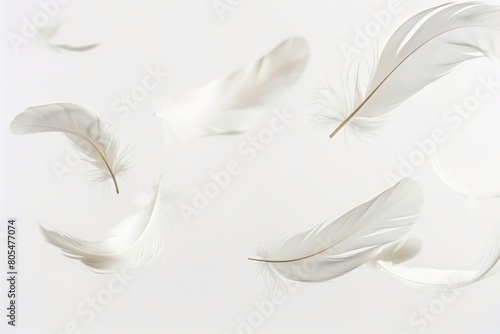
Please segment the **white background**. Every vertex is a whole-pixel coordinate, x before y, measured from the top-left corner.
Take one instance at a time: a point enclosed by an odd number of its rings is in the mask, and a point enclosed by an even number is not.
[[[341,71],[350,64],[341,52],[341,43],[353,44],[357,27],[363,29],[373,18],[369,12],[387,9],[387,0],[336,1],[244,1],[221,19],[209,1],[105,1],[90,0],[63,5],[55,20],[62,25],[53,43],[80,45],[99,43],[98,48],[85,52],[53,51],[38,37],[14,51],[7,37],[9,33],[20,33],[23,19],[41,10],[37,1],[13,2],[2,1],[0,118],[1,130],[1,218],[17,217],[19,242],[18,328],[8,327],[1,313],[1,333],[64,333],[66,323],[75,322],[83,333],[236,333],[240,319],[247,319],[256,309],[254,304],[267,298],[264,281],[247,257],[255,255],[255,247],[276,237],[308,229],[327,218],[339,216],[389,187],[384,174],[398,170],[398,155],[406,157],[417,148],[413,141],[427,138],[435,127],[442,127],[450,137],[454,132],[469,131],[493,134],[500,124],[497,108],[500,93],[495,93],[456,131],[443,121],[443,112],[473,93],[480,76],[492,75],[500,81],[499,66],[487,60],[477,60],[464,64],[399,107],[377,136],[364,143],[348,133],[329,140],[329,132],[314,125],[311,115],[318,110],[309,103],[319,82],[342,88]],[[164,142],[161,124],[152,114],[161,110],[169,98],[231,72],[263,55],[284,39],[294,36],[307,37],[311,50],[311,61],[302,78],[282,106],[297,117],[250,163],[237,153],[238,145],[270,123],[271,111],[249,134],[204,138],[183,144]],[[140,185],[154,186],[160,174],[186,192],[182,200],[189,204],[194,190],[209,181],[209,172],[222,170],[231,159],[241,162],[242,171],[189,225],[182,220],[172,221],[169,255],[145,269],[132,274],[134,279],[89,323],[75,311],[79,305],[105,288],[113,276],[96,274],[77,261],[62,256],[61,251],[44,241],[38,224],[50,224],[85,239],[98,240],[123,217],[133,212],[132,200]],[[408,288],[377,269],[360,268],[333,281],[320,284],[302,284],[299,291],[292,291],[260,326],[250,330],[256,333],[420,333],[421,326],[412,325],[408,319],[422,307],[428,307],[441,295]],[[57,102],[75,102],[111,121],[122,142],[131,144],[133,165],[119,195],[86,184],[84,163],[58,180],[53,170],[54,162],[65,163],[67,140],[57,133],[15,137],[8,132],[11,119],[26,107]],[[420,182],[426,199],[422,215],[408,235],[422,239],[422,252],[408,265],[463,270],[477,264],[485,252],[492,226],[475,218],[467,210],[467,199],[446,188],[436,177],[428,160],[410,176]],[[499,328],[500,289],[496,275],[468,288],[426,327],[425,333],[497,333]],[[112,110],[113,102],[142,82],[148,67],[159,67],[171,75],[122,121]],[[414,13],[442,2],[401,0],[401,9],[364,51],[384,43],[390,33]],[[0,280],[1,305],[6,304],[6,283]],[[1,270],[5,273],[5,242],[1,240]],[[481,152],[481,147],[473,143],[459,152]],[[5,236],[5,223],[0,231]]]

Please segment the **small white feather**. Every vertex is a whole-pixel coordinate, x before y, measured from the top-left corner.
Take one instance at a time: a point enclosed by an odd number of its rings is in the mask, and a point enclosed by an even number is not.
[[[67,44],[49,44],[50,46],[56,50],[64,50],[77,52],[81,52],[90,50],[100,45],[98,44],[92,44],[76,46]]]
[[[282,98],[298,80],[302,74],[308,62],[309,56],[309,46],[304,38],[290,38],[281,43],[270,52],[255,62],[247,65],[227,77],[217,79],[200,88],[185,93],[169,108],[162,113],[156,115],[164,119],[168,131],[175,133],[180,137],[191,138],[221,134],[234,134],[247,131],[272,107],[279,102]]]
[[[39,34],[42,40],[47,46],[56,51],[66,50],[69,51],[79,52],[88,51],[100,45],[98,44],[92,44],[82,45],[78,46],[64,43],[64,44],[59,43],[55,43],[51,41],[57,34],[59,32],[62,25],[62,19],[56,19],[44,27],[38,29]]]
[[[418,183],[409,179],[404,179],[394,186],[385,191],[371,200],[357,207],[335,220],[329,220],[308,231],[296,234],[285,240],[272,249],[268,250],[263,249],[259,250],[260,259],[250,259],[264,263],[267,268],[271,270],[270,275],[280,275],[292,280],[306,282],[323,282],[345,274],[375,258],[387,245],[400,239],[411,227],[416,220],[421,210],[423,203],[422,194]]]
[[[417,255],[420,251],[422,247],[421,241],[413,238],[413,239],[402,240],[386,246],[379,255],[378,255],[369,262],[369,265],[373,266],[377,266],[377,261],[382,260],[389,261],[393,263],[398,264],[405,262],[411,259]]]
[[[96,115],[78,105],[67,103],[58,103],[31,107],[16,116],[12,122],[10,128],[12,134],[19,135],[30,134],[42,132],[60,132],[70,139],[72,143],[78,150],[82,154],[82,158],[96,167],[98,172],[94,175],[97,182],[103,182],[111,178],[114,183],[116,192],[119,193],[116,177],[126,171],[129,165],[125,152],[120,152],[118,144],[111,129]]]
[[[69,257],[79,260],[92,270],[101,273],[118,272],[124,270],[134,270],[142,268],[154,261],[161,255],[165,245],[166,231],[169,217],[165,209],[171,196],[165,194],[166,190],[162,185],[161,179],[155,190],[146,194],[148,198],[142,198],[144,207],[137,213],[125,219],[112,230],[107,238],[101,241],[92,242],[82,240],[64,231],[41,226],[42,232],[48,242],[59,248]]]

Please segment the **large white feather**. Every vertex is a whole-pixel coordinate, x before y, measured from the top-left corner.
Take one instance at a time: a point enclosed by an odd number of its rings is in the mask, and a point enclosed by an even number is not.
[[[416,220],[421,210],[423,202],[422,194],[419,186],[415,181],[404,179],[394,186],[385,191],[371,200],[357,207],[335,220],[329,220],[308,231],[300,233],[290,237],[272,249],[259,251],[260,259],[250,259],[262,262],[270,269],[272,274],[276,273],[292,280],[306,282],[320,282],[332,279],[345,274],[376,257],[389,244],[398,240],[408,231]]]
[[[329,137],[333,137],[345,124],[358,133],[369,133],[377,128],[390,111],[427,86],[442,77],[465,61],[483,56],[500,55],[499,31],[500,23],[500,11],[498,7],[474,2],[460,4],[448,4],[426,10],[410,18],[397,29],[387,42],[380,56],[366,89],[362,89],[358,80],[355,84],[353,93],[335,96],[326,96],[322,94],[319,102],[326,106],[322,111],[321,119],[338,125]],[[334,98],[336,102],[323,102]]]
[[[110,128],[95,115],[82,107],[74,104],[66,103],[58,103],[31,107],[16,116],[12,122],[10,128],[12,133],[18,135],[31,134],[41,132],[60,132],[67,136],[82,155],[83,158],[97,168],[98,172],[95,175],[96,181],[103,182],[111,177],[115,186],[116,192],[119,193],[116,177],[122,173],[127,169],[129,164],[124,153],[119,151],[119,147]]]
[[[47,241],[57,247],[61,248],[68,257],[78,259],[92,270],[101,273],[119,272],[117,271],[139,269],[149,264],[160,256],[164,247],[166,236],[166,229],[168,222],[168,216],[165,209],[168,205],[169,197],[165,195],[165,190],[160,181],[156,188],[141,197],[142,206],[141,211],[125,219],[112,230],[107,238],[101,241],[92,242],[81,240],[66,232],[57,229],[41,227],[42,231]]]
[[[299,79],[307,64],[309,57],[309,46],[304,38],[290,38],[281,43],[270,52],[255,62],[247,65],[227,77],[217,79],[200,88],[187,92],[181,96],[176,103],[158,116],[165,120],[168,129],[182,137],[192,138],[211,135],[240,133],[249,130],[262,116],[266,112],[282,98]]]
[[[484,219],[493,222],[493,231],[491,240],[482,257],[475,269],[465,270],[446,270],[431,268],[419,267],[411,268],[401,264],[395,264],[388,260],[378,260],[377,263],[380,268],[406,285],[415,288],[433,291],[447,291],[468,286],[498,272],[500,259],[500,229],[498,225],[500,222],[500,200],[496,199],[493,200],[477,202],[479,212],[483,215]]]

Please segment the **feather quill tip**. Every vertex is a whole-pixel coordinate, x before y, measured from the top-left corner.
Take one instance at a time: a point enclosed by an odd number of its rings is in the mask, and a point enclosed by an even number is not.
[[[347,129],[357,137],[361,138],[371,138],[375,136],[380,128],[385,124],[385,117],[375,118],[366,118],[362,117],[350,118],[350,114],[349,110],[353,110],[350,101],[349,93],[345,92],[340,92],[336,90],[331,86],[327,84],[320,84],[312,98],[311,105],[315,106],[319,109],[312,117],[312,121],[321,128],[325,128],[332,133],[328,136],[332,138],[343,128]]]
[[[270,244],[266,246],[258,247],[255,251],[257,258],[248,258],[248,260],[258,265],[257,274],[261,276],[264,282],[265,291],[268,296],[282,295],[284,293],[288,293],[289,287],[296,287],[296,282],[287,279],[282,275],[281,275],[271,261],[270,263],[266,260],[268,257]]]

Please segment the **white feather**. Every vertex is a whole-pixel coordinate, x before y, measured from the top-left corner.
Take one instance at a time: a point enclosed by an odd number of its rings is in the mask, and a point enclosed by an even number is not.
[[[434,169],[436,173],[443,183],[453,190],[463,195],[479,199],[500,198],[500,181],[497,175],[500,164],[499,157],[493,154],[485,161],[475,160],[471,157],[464,154],[463,157],[468,159],[463,165],[454,164],[454,159],[449,158],[449,154],[443,146],[439,146],[431,161]],[[482,147],[481,145],[477,144],[477,147]],[[471,167],[475,164],[475,168]]]
[[[129,164],[124,153],[119,151],[119,147],[110,128],[100,120],[98,116],[75,104],[63,103],[58,103],[31,107],[16,116],[12,122],[10,128],[12,133],[18,135],[31,134],[41,132],[60,132],[67,136],[82,155],[83,158],[97,168],[98,171],[95,176],[97,182],[103,182],[111,178],[115,186],[116,192],[119,193],[116,177],[122,173],[127,169]]]
[[[161,255],[164,248],[168,218],[165,209],[170,198],[164,194],[166,190],[162,185],[160,180],[159,184],[143,198],[141,211],[125,219],[110,231],[109,235],[105,240],[93,242],[81,240],[66,232],[55,229],[41,227],[43,233],[49,243],[60,248],[69,257],[79,260],[92,270],[101,273],[106,273],[139,269],[151,263]]]
[[[262,262],[270,269],[272,275],[279,274],[291,280],[306,282],[320,282],[332,279],[345,274],[378,256],[385,246],[400,239],[411,227],[416,220],[421,210],[423,202],[422,195],[419,185],[415,181],[404,179],[394,186],[385,191],[371,200],[357,207],[335,220],[328,220],[309,231],[299,233],[287,239],[269,251],[265,250],[259,250],[260,259],[250,259]]]
[[[500,201],[498,200],[476,202],[482,209],[478,209],[485,219],[493,222],[493,232],[491,240],[482,257],[475,269],[465,270],[446,270],[422,267],[410,268],[404,265],[392,263],[390,260],[381,260],[377,261],[378,266],[384,271],[406,285],[414,288],[432,291],[447,291],[468,286],[494,274],[498,271],[498,267],[500,260],[500,229],[498,225],[500,222]]]
[[[498,133],[499,120],[496,112],[482,112],[472,120],[466,120],[460,128],[447,135],[447,139],[437,147],[436,151],[431,160],[435,171],[439,178],[449,187],[455,191],[473,198],[491,198],[500,197],[500,179],[499,175],[500,165],[500,153],[498,149],[500,145],[500,137]]]
[[[386,246],[381,252],[381,253],[371,260],[368,264],[372,266],[377,266],[377,261],[382,260],[389,261],[397,264],[405,262],[411,259],[417,255],[420,251],[422,247],[421,241],[413,238],[413,239],[402,240]]]
[[[99,46],[99,44],[92,44],[77,46],[66,44],[51,44],[49,43],[50,46],[56,50],[65,50],[78,52],[87,51]]]
[[[500,23],[500,11],[498,7],[474,2],[459,4],[448,4],[426,10],[410,18],[397,29],[387,42],[381,54],[367,86],[363,91],[356,77],[353,93],[344,93],[345,98],[333,92],[333,96],[328,97],[320,92],[320,101],[326,108],[322,109],[320,118],[337,126],[330,136],[331,138],[345,125],[356,132],[368,134],[377,128],[388,114],[403,102],[443,76],[465,61],[484,56],[500,55],[499,31]],[[335,98],[336,102],[321,102],[321,101]]]
[[[74,45],[64,43],[64,44],[59,43],[55,44],[55,43],[51,41],[57,34],[60,30],[62,23],[61,19],[57,19],[59,20],[55,20],[44,27],[38,29],[39,34],[43,42],[49,47],[54,50],[58,51],[65,50],[78,52],[87,51],[99,46],[99,44],[92,44],[76,46]]]
[[[246,66],[226,77],[217,79],[200,88],[187,92],[180,97],[176,103],[158,116],[165,120],[168,130],[175,133],[181,137],[193,138],[211,135],[240,133],[249,130],[274,104],[279,103],[281,99],[299,79],[307,64],[309,57],[309,49],[306,40],[302,38],[290,38],[280,44],[257,61]]]

